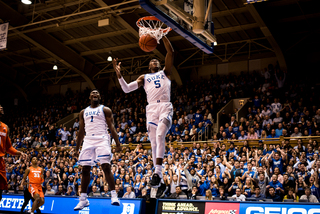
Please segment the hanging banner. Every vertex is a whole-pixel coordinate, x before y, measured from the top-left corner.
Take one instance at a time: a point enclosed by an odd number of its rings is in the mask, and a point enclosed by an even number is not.
[[[1,24],[0,27],[0,50],[3,50],[7,48],[7,39],[8,33],[9,23],[3,23],[5,24]]]
[[[248,4],[260,2],[266,1],[268,0],[247,0],[245,4]]]

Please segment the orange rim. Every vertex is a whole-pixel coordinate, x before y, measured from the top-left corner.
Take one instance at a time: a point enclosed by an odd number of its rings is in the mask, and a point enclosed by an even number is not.
[[[138,20],[136,23],[139,28],[145,27],[148,28],[150,27],[144,26],[143,27],[140,23],[140,21],[144,20],[148,20],[157,21],[161,22],[161,20],[160,20],[154,16],[145,16],[147,17],[143,17],[139,19]],[[171,27],[168,27],[164,29],[160,28],[160,30],[159,28],[155,29],[150,28],[151,31],[152,30],[158,30],[158,29],[165,33],[168,32],[172,30]]]

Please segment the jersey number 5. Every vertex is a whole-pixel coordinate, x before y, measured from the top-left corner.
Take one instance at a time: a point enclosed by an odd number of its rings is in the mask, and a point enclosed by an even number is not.
[[[155,86],[156,84],[155,88],[160,88],[161,87],[160,80],[155,80],[157,81],[154,81]]]

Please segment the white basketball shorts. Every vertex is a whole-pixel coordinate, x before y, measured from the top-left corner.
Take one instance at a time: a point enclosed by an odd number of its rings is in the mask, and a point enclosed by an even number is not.
[[[173,107],[171,102],[158,102],[160,103],[156,103],[148,104],[146,108],[147,127],[150,125],[156,126],[157,127],[159,122],[161,122],[165,117],[169,122],[169,126],[167,127],[171,128],[172,123],[173,111]]]
[[[100,137],[94,137],[92,136],[88,137],[86,136],[84,140],[82,149],[79,156],[79,164],[83,166],[93,166],[97,163],[103,164],[106,163],[110,164],[111,157],[111,153],[110,138],[106,136]]]

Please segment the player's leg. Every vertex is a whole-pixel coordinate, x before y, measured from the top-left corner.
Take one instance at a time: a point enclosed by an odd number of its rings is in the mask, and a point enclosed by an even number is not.
[[[82,168],[82,172],[81,187],[81,194],[87,194],[88,184],[89,186],[90,180],[90,174],[91,166],[83,166]]]
[[[45,199],[44,201],[44,197],[40,197],[40,201],[37,209],[38,210],[43,204],[44,206]],[[37,212],[38,212],[39,211],[37,211]]]
[[[146,109],[146,113],[147,125],[148,135],[151,143],[152,157],[154,168],[156,165],[156,155],[157,151],[156,140],[156,132],[158,124],[158,120],[159,120],[156,114],[157,112],[157,105],[148,105]]]
[[[154,167],[156,166],[156,158],[157,150],[156,137],[156,133],[157,129],[156,126],[149,124],[148,125],[148,134],[151,144],[152,155],[152,159]]]
[[[40,214],[41,214],[41,210],[39,208],[44,204],[40,205],[38,209],[36,209],[37,213]],[[34,202],[34,200],[35,199],[31,198],[32,202]],[[44,197],[43,199],[43,204],[44,202]]]
[[[100,163],[103,171],[105,175],[106,182],[107,182],[109,187],[111,191],[111,204],[113,205],[120,206],[120,203],[115,190],[115,184],[114,177],[111,171],[110,161],[111,159],[111,152],[110,139],[104,139],[100,142],[99,142],[96,148],[96,152],[97,158],[96,156],[96,161]]]
[[[75,211],[80,210],[81,210],[85,207],[89,206],[90,205],[88,200],[87,199],[87,192],[88,186],[90,182],[90,175],[91,165],[89,166],[87,165],[82,167],[82,171],[81,188],[81,193],[80,197],[79,202],[75,208],[74,209]]]
[[[81,189],[81,194],[79,199],[79,203],[77,205],[74,209],[75,211],[77,210],[81,210],[85,207],[89,206],[90,205],[88,200],[87,199],[87,192],[88,186],[90,182],[90,173],[91,167],[93,163],[95,155],[95,149],[93,145],[89,145],[84,142],[82,150],[79,156],[79,162],[81,166],[82,164],[82,170]]]
[[[33,197],[34,198],[34,202],[33,202],[31,210],[31,214],[34,214],[34,211],[39,208],[40,198],[39,194],[37,193],[35,193]]]
[[[111,204],[113,205],[120,206],[120,202],[119,201],[118,196],[115,189],[115,183],[113,175],[111,171],[111,169],[110,164],[106,163],[101,165],[103,170],[105,174],[106,182],[107,182],[111,192]]]
[[[162,165],[165,149],[165,138],[170,128],[171,124],[170,120],[166,119],[168,118],[164,118],[159,122],[158,127],[156,133],[156,144],[157,148],[156,159],[156,173],[160,175],[162,174]]]
[[[160,183],[162,176],[162,166],[165,149],[165,138],[171,126],[172,122],[172,105],[171,103],[169,104],[165,104],[163,105],[159,108],[160,120],[157,127],[156,132],[156,165],[155,172],[150,183],[152,187],[158,187],[161,185]]]
[[[33,203],[34,201],[34,200],[31,195],[28,189],[26,188],[27,193],[26,194],[28,195],[25,196],[25,200],[23,205],[25,205],[23,208],[22,210],[21,208],[21,212],[22,214],[24,209],[28,204],[30,199]],[[35,210],[38,212],[36,213],[41,214],[41,210],[39,208]]]
[[[39,210],[41,214],[41,211],[39,209],[43,204],[44,206],[44,201],[45,203],[44,199],[44,195],[41,185],[38,185],[37,189],[38,187],[39,199],[39,200],[37,208],[36,209],[38,214],[39,212]]]
[[[0,159],[0,203],[2,199],[2,191],[7,189],[7,185],[6,172],[5,163],[3,158],[1,156]]]

